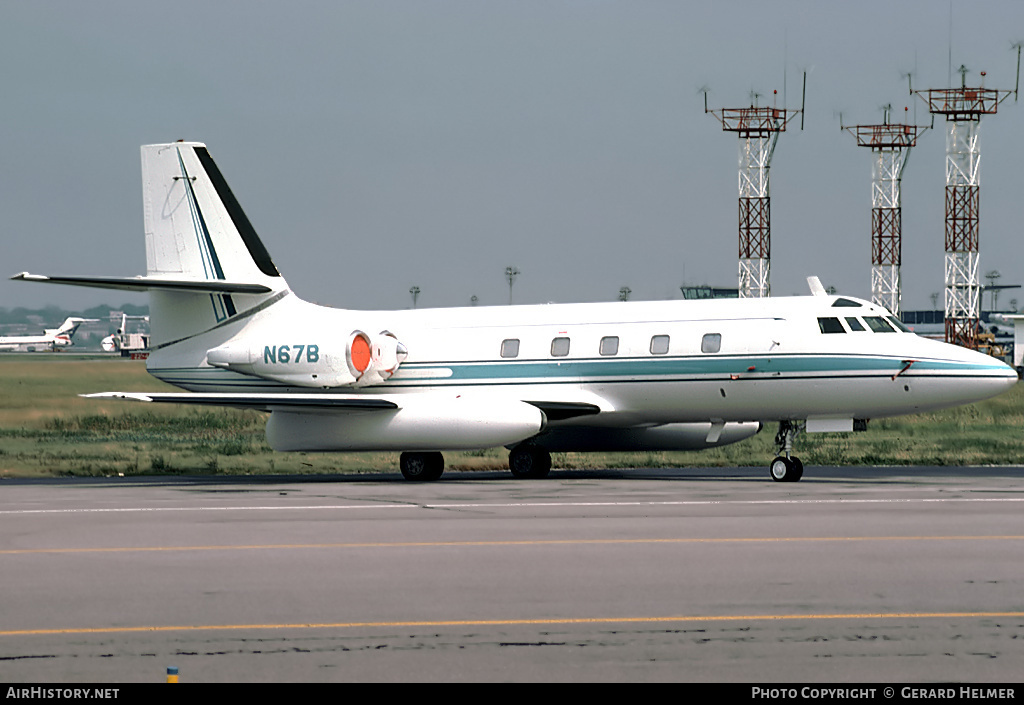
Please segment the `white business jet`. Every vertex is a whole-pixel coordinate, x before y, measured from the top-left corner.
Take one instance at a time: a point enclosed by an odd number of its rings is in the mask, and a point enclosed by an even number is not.
[[[510,470],[517,477],[543,477],[550,471],[552,451],[690,450],[730,444],[751,437],[766,423],[778,423],[778,456],[769,465],[774,481],[799,481],[804,468],[792,449],[798,432],[861,430],[868,419],[926,411],[985,399],[1010,389],[1018,379],[1012,368],[988,356],[914,335],[885,309],[855,298],[827,295],[816,278],[810,278],[813,296],[757,299],[639,302],[376,311],[334,310],[303,301],[288,287],[203,144],[180,142],[142,147],[147,274],[143,277],[51,277],[22,273],[13,279],[150,292],[151,334],[148,372],[188,393],[107,392],[87,396],[253,408],[270,412],[266,430],[269,445],[280,451],[401,451],[400,469],[408,480],[436,480],[444,471],[441,451],[508,446]]]
[[[73,345],[73,337],[82,323],[95,322],[99,319],[89,319],[73,317],[68,317],[58,328],[50,329],[44,329],[43,335],[31,336],[0,336],[0,351],[26,351],[31,352],[52,350]]]

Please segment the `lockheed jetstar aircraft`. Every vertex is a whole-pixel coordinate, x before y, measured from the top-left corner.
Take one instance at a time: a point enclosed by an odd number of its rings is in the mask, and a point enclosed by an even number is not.
[[[32,352],[37,351],[52,350],[73,345],[73,337],[82,323],[95,322],[99,319],[90,319],[69,317],[56,329],[45,329],[42,336],[0,336],[0,351],[25,351]]]
[[[1018,379],[1012,368],[981,353],[915,336],[884,308],[851,297],[827,295],[816,278],[809,278],[813,295],[803,297],[363,311],[326,308],[303,301],[290,290],[203,143],[178,142],[141,147],[147,275],[130,278],[19,274],[13,279],[150,292],[151,309],[150,373],[188,393],[105,392],[86,396],[262,409],[270,413],[266,431],[269,444],[278,451],[402,451],[399,467],[408,480],[436,480],[444,471],[441,451],[508,446],[510,469],[515,477],[543,477],[550,471],[552,451],[690,450],[730,444],[753,436],[767,423],[778,424],[778,456],[769,465],[775,481],[799,481],[804,468],[792,449],[798,431],[849,431],[862,428],[868,419],[920,412],[982,400],[1010,389]]]

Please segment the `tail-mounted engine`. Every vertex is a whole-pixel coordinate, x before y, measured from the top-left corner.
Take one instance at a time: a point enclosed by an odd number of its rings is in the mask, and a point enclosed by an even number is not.
[[[282,335],[278,343],[259,343],[245,339],[231,341],[207,352],[207,362],[212,366],[302,387],[332,388],[337,387],[359,387],[383,383],[390,378],[409,354],[406,348],[389,330],[372,337],[356,329],[343,345],[336,345],[333,341],[285,342],[288,338]]]
[[[346,361],[354,381],[354,386],[365,386],[383,382],[390,378],[407,356],[407,349],[392,333],[386,330],[382,332],[373,340],[366,334],[358,330],[353,332],[346,347]]]

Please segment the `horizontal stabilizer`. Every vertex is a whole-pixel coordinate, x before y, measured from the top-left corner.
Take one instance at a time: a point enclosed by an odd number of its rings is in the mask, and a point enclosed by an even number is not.
[[[80,395],[85,398],[112,398],[138,401],[205,405],[257,409],[267,411],[286,408],[294,410],[372,410],[399,409],[398,405],[388,400],[357,395],[317,394],[293,394],[289,393],[271,394],[201,393],[150,393],[104,392],[100,393]]]
[[[15,281],[25,281],[133,291],[150,291],[155,290],[203,293],[238,294],[264,294],[273,291],[270,287],[260,284],[222,280],[197,280],[167,279],[156,277],[97,277],[69,276],[57,277],[31,274],[27,272],[23,272],[10,278]]]

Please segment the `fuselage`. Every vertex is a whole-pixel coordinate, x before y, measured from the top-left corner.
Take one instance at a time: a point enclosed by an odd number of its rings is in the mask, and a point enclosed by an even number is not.
[[[156,349],[149,359],[149,371],[166,382],[196,392],[343,392],[388,397],[441,390],[493,399],[557,401],[596,405],[600,414],[566,419],[560,424],[614,427],[709,421],[739,422],[796,419],[865,419],[913,413],[980,400],[1010,388],[1017,380],[1014,370],[994,358],[912,334],[882,308],[851,297],[822,296],[694,301],[630,302],[383,311],[356,311],[319,307],[290,295],[216,333],[205,348],[200,338]],[[330,367],[339,365],[352,330],[393,333],[409,353],[389,380],[353,389],[281,382],[281,371],[326,377]],[[256,375],[210,366],[204,359],[205,351],[221,343],[227,336],[254,351]]]
[[[0,351],[38,351],[73,345],[70,334],[51,331],[42,336],[0,336]]]

